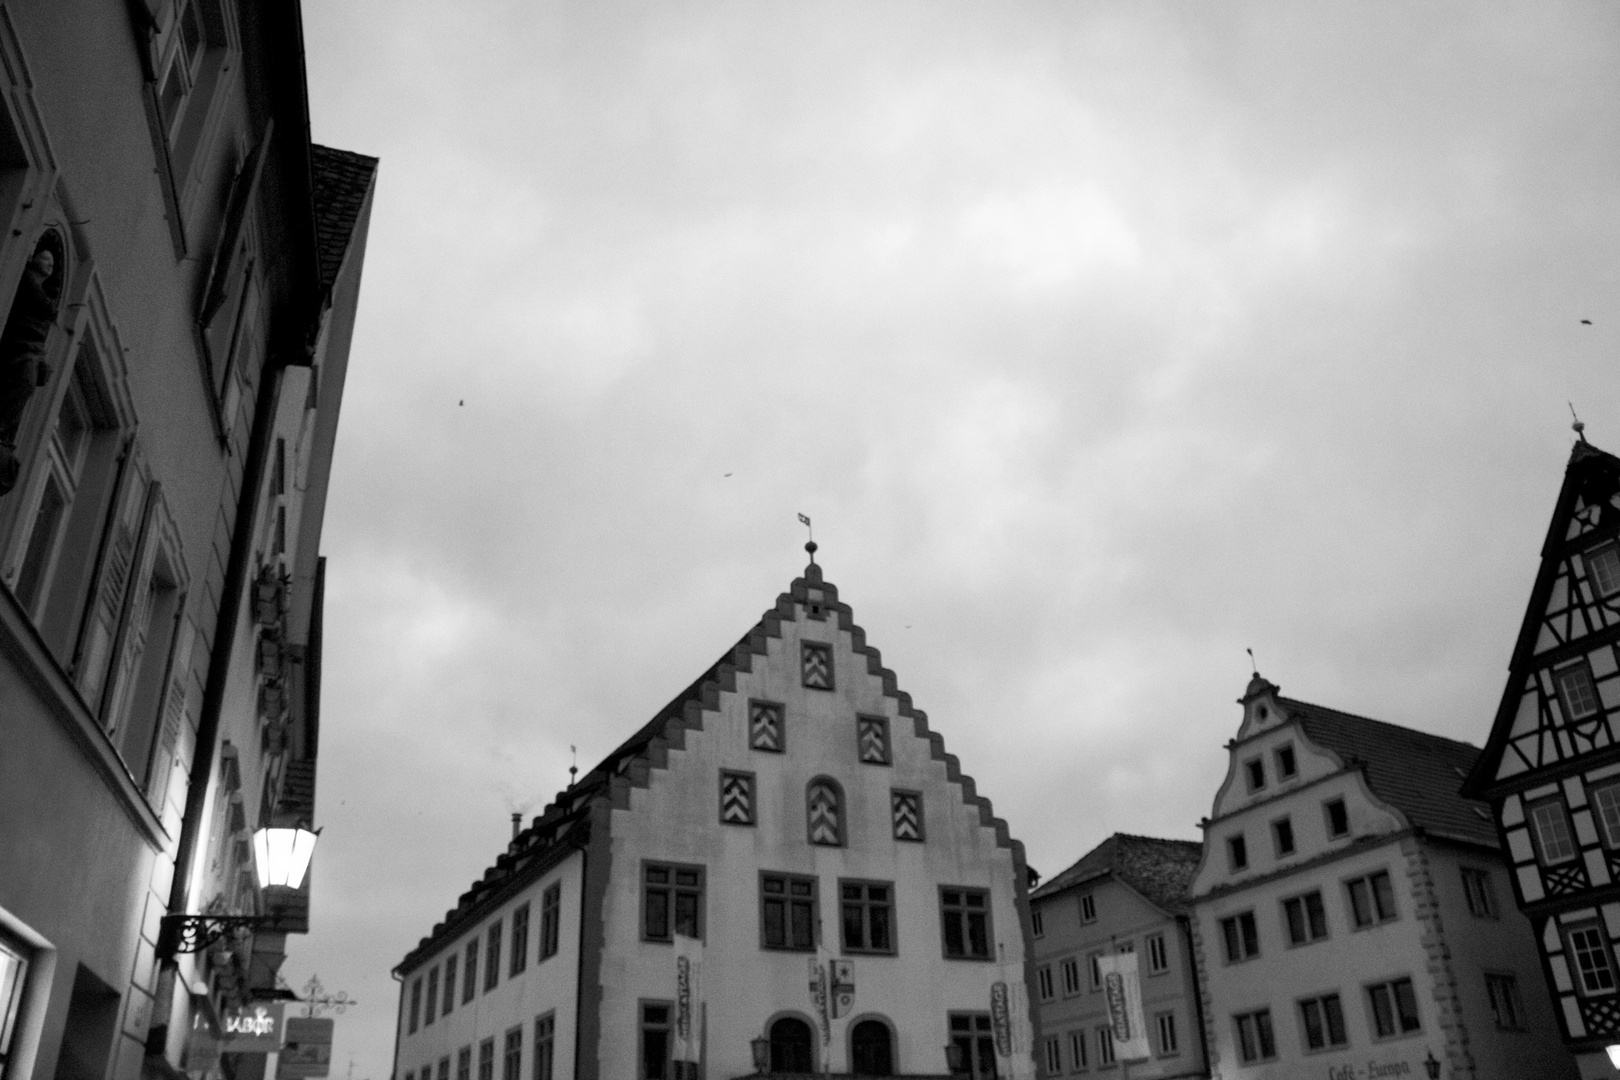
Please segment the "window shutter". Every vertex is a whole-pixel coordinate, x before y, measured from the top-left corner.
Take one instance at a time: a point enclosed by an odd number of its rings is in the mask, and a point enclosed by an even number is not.
[[[254,201],[274,129],[274,120],[268,120],[260,138],[247,157],[233,182],[207,281],[208,285],[199,312],[199,323],[207,328],[231,294],[230,283],[238,261],[239,243],[247,212]]]
[[[131,438],[125,450],[97,563],[94,582],[73,667],[76,682],[86,702],[98,713],[112,652],[134,567],[142,520],[146,509],[147,474],[137,445]]]
[[[113,654],[115,658],[101,703],[100,716],[103,725],[111,732],[122,727],[137,679],[140,662],[151,634],[151,578],[157,549],[151,525],[161,492],[161,484],[153,482],[146,485],[146,496],[142,504],[130,574],[123,590],[124,598],[114,642]]]

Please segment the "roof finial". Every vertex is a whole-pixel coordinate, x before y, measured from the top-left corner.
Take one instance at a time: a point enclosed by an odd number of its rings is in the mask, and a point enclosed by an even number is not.
[[[812,565],[815,561],[815,553],[818,549],[813,539],[813,531],[811,527],[811,518],[802,512],[797,515],[799,521],[807,527],[807,541],[805,548],[809,556]]]
[[[578,771],[577,766],[577,750],[574,745],[570,745],[571,757],[571,764],[569,769],[570,777],[570,787],[574,786],[576,776]]]
[[[1572,402],[1568,402],[1572,414],[1573,420],[1572,427],[1581,442],[1587,442],[1584,432],[1585,425],[1579,418],[1573,406]]]
[[[1258,670],[1254,654],[1252,648],[1246,648],[1246,652],[1251,660],[1252,675],[1258,676]]]

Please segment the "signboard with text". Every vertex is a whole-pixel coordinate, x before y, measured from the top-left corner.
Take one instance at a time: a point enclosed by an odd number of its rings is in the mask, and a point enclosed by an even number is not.
[[[222,1017],[223,1042],[221,1051],[231,1053],[271,1053],[281,1048],[285,1002],[256,1002],[229,1010]]]
[[[278,1056],[277,1080],[304,1080],[329,1076],[335,1021],[327,1018],[293,1017],[286,1019],[284,1027],[284,1043]]]

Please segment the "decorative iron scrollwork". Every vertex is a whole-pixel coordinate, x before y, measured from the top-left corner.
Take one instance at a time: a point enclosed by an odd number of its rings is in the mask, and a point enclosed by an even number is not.
[[[273,916],[194,915],[166,915],[161,920],[157,953],[161,957],[200,952],[221,941],[234,943],[255,932],[274,929],[277,919]]]

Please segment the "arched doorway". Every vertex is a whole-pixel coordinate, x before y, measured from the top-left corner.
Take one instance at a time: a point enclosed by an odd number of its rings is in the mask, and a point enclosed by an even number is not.
[[[814,1071],[812,1056],[812,1033],[809,1024],[795,1017],[783,1017],[772,1024],[769,1031],[770,1049],[770,1072],[775,1073],[810,1073]]]
[[[852,1073],[859,1076],[886,1077],[894,1074],[891,1036],[888,1026],[878,1020],[868,1019],[855,1024],[850,1034],[851,1060]]]

